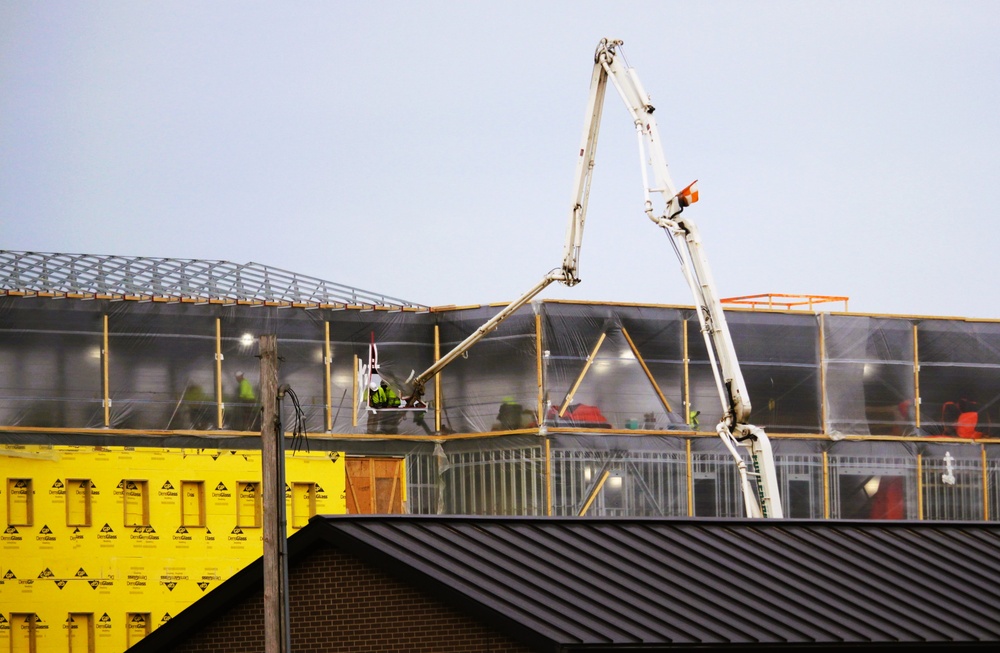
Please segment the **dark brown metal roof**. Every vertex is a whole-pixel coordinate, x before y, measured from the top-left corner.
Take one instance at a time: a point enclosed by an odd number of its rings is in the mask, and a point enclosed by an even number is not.
[[[543,651],[558,653],[607,653],[630,650],[667,651],[702,649],[995,647],[1000,641],[1000,522],[853,521],[632,518],[569,518],[441,516],[319,515],[289,540],[290,567],[318,546],[332,546],[393,575]],[[168,651],[264,584],[260,558],[135,645],[136,652]]]
[[[504,619],[563,650],[598,647],[901,645],[1000,643],[1000,523],[967,523],[764,520],[712,520],[391,516],[331,516],[314,518],[309,528],[322,527],[324,541],[398,570],[407,569],[427,577],[421,587],[438,589]]]

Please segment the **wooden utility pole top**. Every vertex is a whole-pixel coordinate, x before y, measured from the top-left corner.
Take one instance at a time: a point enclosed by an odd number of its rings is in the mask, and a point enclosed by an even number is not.
[[[284,460],[284,447],[283,434],[277,432],[278,414],[278,368],[277,341],[275,335],[262,335],[259,340],[260,352],[260,394],[262,405],[261,436],[263,524],[264,548],[264,601],[265,653],[290,653],[287,613],[287,575]]]

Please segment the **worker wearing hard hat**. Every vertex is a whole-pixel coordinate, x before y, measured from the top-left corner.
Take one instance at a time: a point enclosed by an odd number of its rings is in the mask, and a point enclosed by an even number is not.
[[[385,380],[377,380],[373,379],[369,386],[369,405],[373,408],[398,408],[401,403],[400,398]]]
[[[384,379],[380,379],[377,375],[373,375],[372,379],[369,384],[368,401],[369,406],[372,410],[369,414],[368,431],[372,433],[376,432],[394,434],[398,432],[398,425],[403,415],[402,412],[389,411],[381,415],[377,414],[379,409],[399,409],[401,401],[398,395]]]

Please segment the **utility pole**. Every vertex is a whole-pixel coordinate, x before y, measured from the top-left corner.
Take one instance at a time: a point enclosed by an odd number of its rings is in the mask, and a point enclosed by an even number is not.
[[[285,453],[283,433],[279,432],[278,375],[277,341],[275,335],[261,335],[259,340],[260,356],[260,380],[262,411],[261,449],[262,455],[262,485],[264,540],[264,601],[265,653],[290,653],[286,535],[285,484],[284,464]]]

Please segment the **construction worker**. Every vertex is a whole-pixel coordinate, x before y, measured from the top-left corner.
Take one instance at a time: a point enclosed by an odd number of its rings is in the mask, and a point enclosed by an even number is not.
[[[234,412],[234,428],[237,430],[252,430],[255,420],[256,398],[255,393],[251,384],[245,377],[243,371],[237,371],[235,377],[238,386],[236,408]]]
[[[956,419],[954,425],[955,432],[958,437],[973,439],[984,437],[985,434],[977,430],[979,415],[977,402],[966,398],[961,398],[958,403],[959,407],[959,414]]]
[[[494,430],[512,430],[522,428],[522,416],[523,410],[522,405],[517,403],[513,397],[503,397],[498,413]]]
[[[189,423],[188,428],[199,430],[209,428],[211,422],[209,408],[209,403],[210,399],[198,384],[189,384],[185,390],[183,397],[183,402],[187,410]]]
[[[369,406],[375,408],[399,407],[400,399],[384,379],[380,381],[372,379],[369,389]]]
[[[377,415],[377,409],[399,408],[401,404],[399,396],[385,380],[378,380],[374,379],[370,382],[368,403],[370,407],[376,409],[369,414],[368,427],[369,432],[378,432],[390,434],[398,433],[398,425],[403,416],[403,412],[387,412],[382,415]]]
[[[959,437],[971,439],[977,439],[985,435],[977,430],[979,415],[977,402],[966,398],[962,398],[955,402],[945,402],[942,407],[942,435],[953,437]]]

